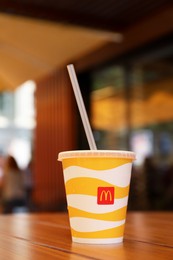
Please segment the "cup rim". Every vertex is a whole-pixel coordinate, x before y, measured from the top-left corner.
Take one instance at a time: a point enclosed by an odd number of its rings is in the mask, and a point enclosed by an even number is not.
[[[88,157],[92,158],[99,157],[104,157],[128,159],[135,160],[136,158],[136,157],[135,153],[131,151],[119,150],[74,150],[72,151],[64,151],[59,153],[58,156],[58,161],[62,161],[64,159],[77,157],[78,158],[84,158]]]

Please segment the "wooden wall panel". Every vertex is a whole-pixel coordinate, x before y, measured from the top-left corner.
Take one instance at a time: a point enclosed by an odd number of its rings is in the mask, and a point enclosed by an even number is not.
[[[76,145],[76,128],[75,130],[76,122],[76,109],[74,96],[68,74],[65,67],[53,72],[48,76],[37,82],[35,97],[36,113],[36,121],[37,123],[35,131],[34,150],[34,181],[35,185],[33,199],[36,206],[36,210],[52,210],[56,209],[60,210],[64,207],[66,202],[64,184],[62,172],[62,167],[61,163],[57,161],[57,156],[60,151],[71,150],[75,149]]]

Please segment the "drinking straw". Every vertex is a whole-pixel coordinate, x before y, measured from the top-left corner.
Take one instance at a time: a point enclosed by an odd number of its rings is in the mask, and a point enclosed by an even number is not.
[[[67,67],[70,78],[72,85],[76,100],[81,117],[85,131],[89,145],[90,149],[93,150],[97,150],[97,149],[93,135],[86,111],[85,107],[81,93],[78,82],[77,78],[73,64],[68,64]]]

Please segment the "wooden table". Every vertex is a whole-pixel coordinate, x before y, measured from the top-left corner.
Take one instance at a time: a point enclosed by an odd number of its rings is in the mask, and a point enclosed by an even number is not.
[[[38,260],[47,259],[45,260],[58,259],[73,259],[77,260],[81,259],[130,259],[141,260],[158,259],[173,260],[173,213],[166,213],[162,212],[156,213],[136,213],[129,212],[127,218],[124,243],[115,245],[93,245],[73,243],[71,241],[68,217],[66,213],[34,214],[0,215],[0,260],[26,260],[31,259]]]

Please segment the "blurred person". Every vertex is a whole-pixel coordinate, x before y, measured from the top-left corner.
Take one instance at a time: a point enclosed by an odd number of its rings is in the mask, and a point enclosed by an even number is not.
[[[164,185],[164,209],[167,210],[173,210],[173,164],[171,164],[169,168],[167,170],[164,175],[163,181]]]
[[[24,171],[24,181],[26,196],[26,204],[29,210],[30,209],[32,208],[32,197],[33,185],[32,170],[32,159],[28,164],[25,170]]]
[[[2,197],[3,213],[13,213],[16,207],[24,207],[25,205],[25,197],[24,180],[23,173],[18,166],[16,161],[14,157],[9,155],[6,159],[4,166],[4,170],[2,186]]]
[[[146,190],[149,207],[150,210],[154,210],[159,208],[159,204],[161,192],[161,188],[160,186],[161,180],[159,172],[154,162],[153,157],[149,156],[145,158],[145,159],[143,167],[146,181]]]
[[[2,184],[3,176],[4,162],[4,157],[2,153],[0,151],[0,213],[2,210]]]

